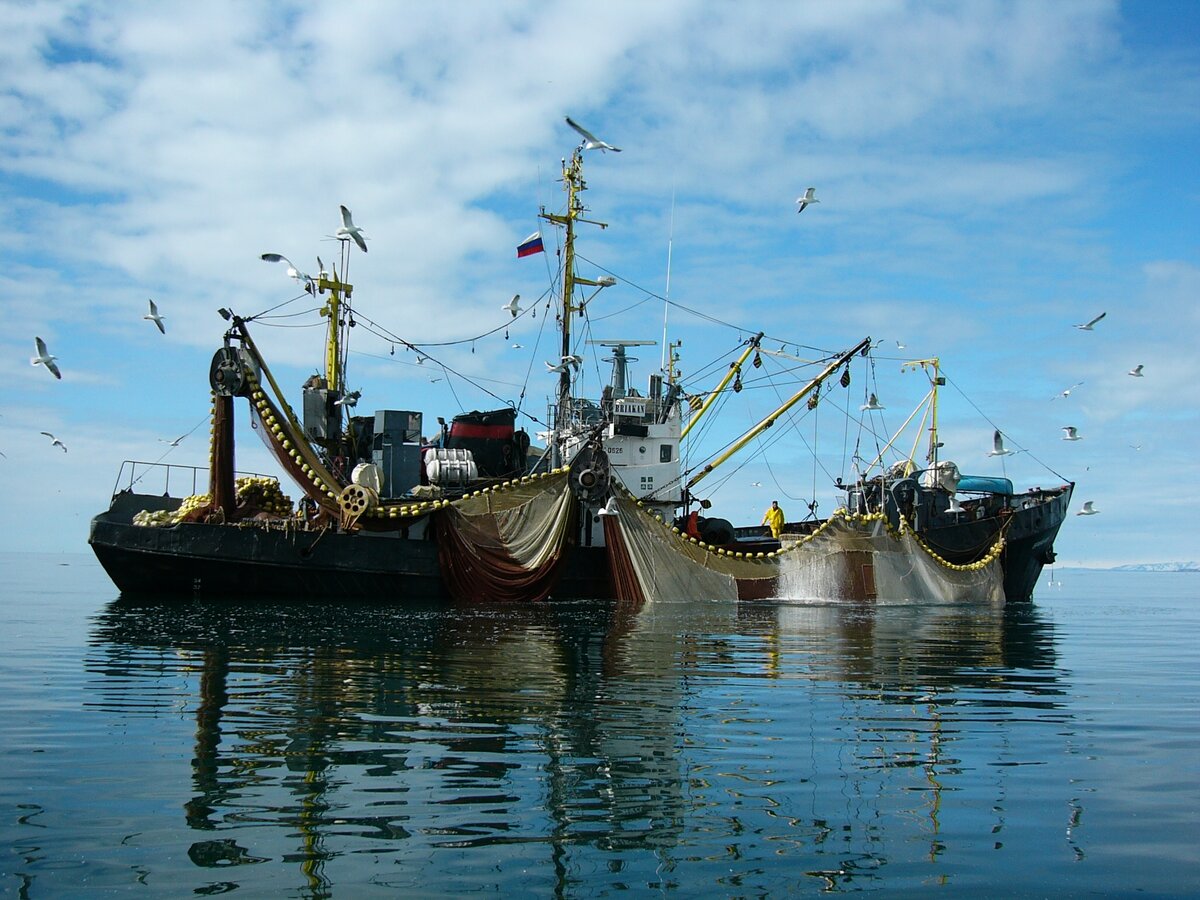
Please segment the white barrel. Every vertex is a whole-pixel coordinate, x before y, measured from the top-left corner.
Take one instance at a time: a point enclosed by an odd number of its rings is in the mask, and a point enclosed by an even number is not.
[[[354,468],[351,475],[352,483],[369,488],[377,494],[381,493],[382,476],[378,466],[370,463],[361,463]]]
[[[471,451],[463,448],[430,448],[425,455],[425,469],[427,478],[430,484],[446,486],[465,486],[478,477],[478,470]]]

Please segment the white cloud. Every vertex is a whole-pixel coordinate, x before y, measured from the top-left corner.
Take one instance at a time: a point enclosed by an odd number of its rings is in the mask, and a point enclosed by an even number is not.
[[[667,239],[673,239],[671,298],[723,321],[813,346],[840,346],[869,333],[944,356],[948,368],[989,415],[1060,450],[1052,393],[1084,377],[1092,470],[1117,478],[1125,459],[1099,449],[1132,416],[1149,432],[1161,416],[1195,437],[1196,419],[1171,408],[1200,374],[1178,335],[1196,332],[1197,259],[1138,255],[1139,221],[1154,218],[1160,178],[1193,199],[1200,191],[1165,165],[1158,142],[1195,132],[1196,67],[1176,53],[1127,52],[1117,4],[976,3],[956,8],[897,2],[739,6],[681,1],[556,8],[521,2],[415,7],[383,3],[9,5],[0,52],[0,236],[7,372],[59,420],[144,411],[151,422],[169,413],[168,389],[204,396],[208,359],[221,338],[220,305],[248,315],[294,297],[294,285],[257,256],[270,249],[314,268],[317,253],[332,264],[338,203],[348,204],[370,237],[370,254],[351,257],[356,302],[365,315],[411,340],[459,339],[495,327],[499,304],[514,292],[536,298],[547,288],[544,260],[513,260],[513,245],[534,227],[537,207],[561,205],[558,162],[574,138],[561,123],[568,112],[626,151],[587,159],[591,216],[613,227],[586,235],[583,254],[652,292],[664,291]],[[351,357],[368,395],[383,404],[400,382],[412,407],[454,402],[358,329],[355,348],[390,358]],[[260,329],[255,334],[285,380],[298,381],[318,361],[322,329]],[[457,369],[506,383],[525,379],[500,337],[438,353]],[[738,336],[677,310],[670,315],[689,361],[706,362]],[[75,384],[31,383],[27,345],[36,332],[64,350]],[[662,306],[655,300],[595,328],[648,329],[657,338]],[[166,340],[144,332],[140,309],[151,295],[169,317]],[[596,303],[597,317],[637,302],[645,294],[623,283]],[[1109,328],[1081,338],[1070,325],[1095,309],[1109,309]],[[796,217],[792,199],[811,183],[823,203]],[[514,339],[533,345],[541,319],[521,322]],[[82,476],[75,486],[84,505],[103,501]],[[1148,365],[1142,386],[1122,374],[1139,361]],[[1123,181],[1130,171],[1149,172],[1136,186]],[[534,377],[528,402],[546,388]]]

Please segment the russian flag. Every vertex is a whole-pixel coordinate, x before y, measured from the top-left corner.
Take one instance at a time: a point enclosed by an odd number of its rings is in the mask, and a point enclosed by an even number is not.
[[[535,254],[544,252],[544,246],[540,233],[536,232],[528,237],[517,246],[517,258],[524,258]]]

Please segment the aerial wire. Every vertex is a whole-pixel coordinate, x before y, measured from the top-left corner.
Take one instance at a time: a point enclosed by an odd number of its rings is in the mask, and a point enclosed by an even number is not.
[[[664,375],[667,371],[668,359],[668,320],[671,267],[673,244],[673,233],[676,198],[675,186],[673,184],[668,243],[666,276],[664,292],[662,353],[660,370]]]

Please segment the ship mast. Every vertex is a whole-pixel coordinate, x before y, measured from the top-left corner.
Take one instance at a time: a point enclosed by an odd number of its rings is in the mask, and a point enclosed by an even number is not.
[[[561,348],[562,363],[571,355],[571,313],[581,312],[585,304],[575,305],[574,292],[577,285],[604,287],[609,283],[584,278],[576,274],[574,245],[576,220],[606,228],[606,224],[581,217],[585,209],[579,194],[586,189],[582,168],[584,146],[582,142],[573,152],[569,161],[563,160],[563,180],[567,196],[565,214],[548,213],[543,209],[539,216],[550,222],[563,226],[565,230],[564,244],[562,302],[560,317],[562,339]],[[553,427],[557,436],[563,434],[570,427],[572,410],[571,393],[571,366],[563,364],[560,375]],[[556,440],[553,450],[555,466],[562,465],[561,448]]]
[[[327,389],[340,395],[342,391],[344,349],[345,338],[343,334],[346,324],[342,316],[342,306],[345,301],[348,305],[354,286],[340,281],[335,270],[332,280],[322,271],[318,279],[318,290],[322,294],[329,290],[329,300],[320,311],[320,315],[329,319],[326,354],[326,375]]]
[[[902,364],[901,370],[914,369],[919,366],[930,380],[931,387],[930,396],[930,421],[928,449],[926,459],[932,469],[938,466],[938,451],[941,446],[938,436],[938,388],[946,384],[946,378],[940,374],[940,358],[933,358],[916,360]],[[932,368],[932,376],[928,373]]]

